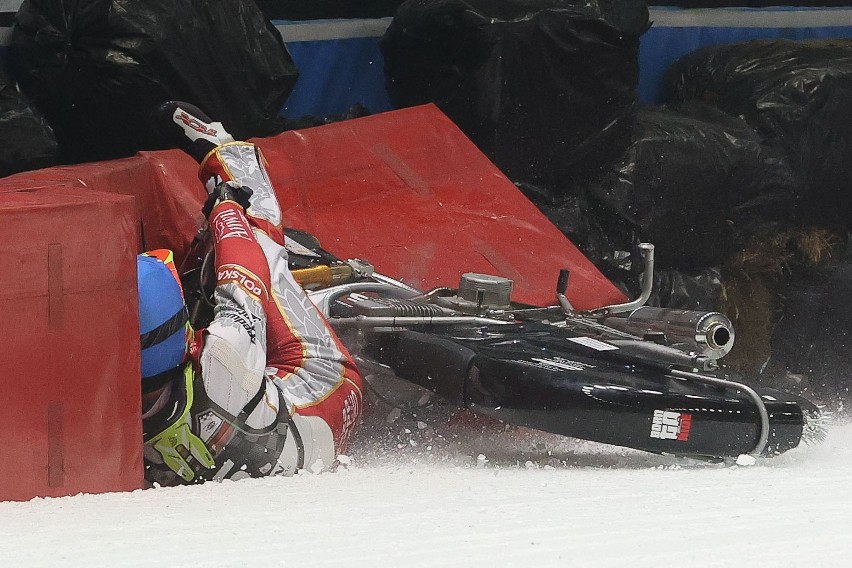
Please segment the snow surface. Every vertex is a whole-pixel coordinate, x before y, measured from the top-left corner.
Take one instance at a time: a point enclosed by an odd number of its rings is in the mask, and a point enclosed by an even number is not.
[[[431,429],[421,421],[391,437],[366,436],[350,453],[351,464],[329,473],[207,484],[198,486],[0,503],[0,567],[120,567],[433,566],[545,566],[644,567],[695,566],[844,567],[852,565],[852,423],[837,418],[823,444],[798,448],[774,459],[759,459],[755,465],[715,464],[655,455],[510,428],[461,426],[445,436],[420,436]]]

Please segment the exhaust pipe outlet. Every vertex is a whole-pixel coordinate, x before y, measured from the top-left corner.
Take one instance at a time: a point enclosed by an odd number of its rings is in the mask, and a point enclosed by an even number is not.
[[[701,355],[713,359],[720,359],[729,353],[734,343],[735,335],[733,326],[729,318],[719,312],[705,312],[644,306],[622,315],[614,315],[599,319],[603,324],[627,333],[652,340],[658,340],[666,345],[684,351]]]

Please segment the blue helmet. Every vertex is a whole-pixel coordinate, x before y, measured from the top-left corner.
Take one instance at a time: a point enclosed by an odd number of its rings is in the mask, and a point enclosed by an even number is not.
[[[191,329],[180,283],[174,265],[172,251],[160,249],[137,256],[137,265],[141,352],[141,374],[144,386],[147,378],[156,376],[180,365],[185,361]]]

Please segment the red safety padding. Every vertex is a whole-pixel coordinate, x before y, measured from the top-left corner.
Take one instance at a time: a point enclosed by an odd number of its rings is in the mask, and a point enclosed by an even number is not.
[[[287,223],[317,235],[326,249],[343,258],[366,258],[381,272],[424,290],[437,286],[457,286],[462,273],[475,271],[514,279],[513,299],[536,305],[556,304],[556,285],[560,269],[567,268],[571,271],[568,297],[579,310],[625,301],[624,297],[562,233],[432,104],[257,140],[270,164],[270,175],[281,200]]]
[[[136,197],[139,214],[134,221],[140,237],[141,251],[159,248],[174,248],[180,258],[204,219],[199,208],[205,197],[204,189],[196,179],[197,167],[193,160],[178,150],[159,152],[144,152],[130,158],[68,166],[60,166],[22,173],[0,179],[0,194],[44,187],[85,189]]]
[[[7,266],[0,279],[0,305],[4,318],[0,366],[6,374],[0,388],[5,408],[0,420],[0,500],[138,488],[142,479],[138,323],[134,254],[147,249],[172,248],[180,261],[203,220],[200,210],[206,194],[196,176],[197,166],[190,157],[174,150],[142,153],[131,158],[28,172],[0,179],[0,258]],[[568,297],[577,308],[586,309],[623,301],[624,297],[434,105],[426,105],[256,140],[268,159],[270,176],[277,189],[287,225],[313,232],[329,251],[343,258],[366,258],[381,272],[423,289],[457,285],[462,272],[480,272],[513,278],[515,300],[537,305],[554,304],[557,276],[562,267],[572,271]]]
[[[0,500],[23,500],[38,496],[58,496],[78,493],[132,490],[142,486],[139,360],[139,326],[136,287],[137,213],[134,199],[82,189],[43,186],[39,189],[0,194],[0,311],[3,321],[0,331],[0,367],[4,375],[0,385]]]
[[[270,175],[279,195],[287,224],[314,233],[329,251],[343,258],[365,258],[380,271],[424,290],[437,286],[456,286],[463,272],[482,272],[514,279],[514,300],[537,305],[554,304],[559,269],[571,270],[568,297],[576,308],[585,309],[625,301],[625,297],[434,105],[425,105],[255,140],[268,158]],[[172,248],[180,261],[203,219],[199,210],[205,194],[196,177],[197,168],[192,159],[177,151],[145,152],[128,159],[43,170],[0,179],[0,190],[47,182],[138,196],[142,217],[141,230],[144,248]]]

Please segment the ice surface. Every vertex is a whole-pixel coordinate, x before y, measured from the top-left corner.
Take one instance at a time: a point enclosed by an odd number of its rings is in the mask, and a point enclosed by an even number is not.
[[[826,441],[742,468],[734,462],[714,464],[654,455],[512,429],[456,430],[460,435],[396,449],[396,440],[362,441],[337,472],[102,495],[90,495],[0,504],[0,564],[11,567],[153,567],[398,566],[647,567],[686,566],[847,567],[852,557],[852,424],[838,420],[833,424]]]

